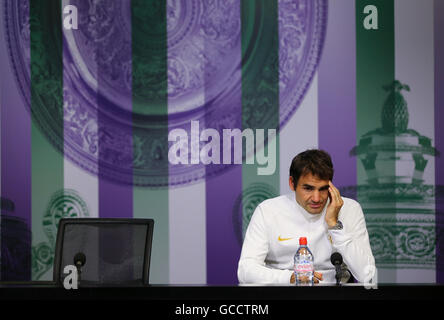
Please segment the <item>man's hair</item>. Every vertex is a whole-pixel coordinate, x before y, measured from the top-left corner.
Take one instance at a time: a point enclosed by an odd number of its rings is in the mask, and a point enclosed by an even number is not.
[[[290,176],[293,177],[294,187],[296,188],[298,181],[300,177],[310,173],[318,178],[322,180],[332,180],[334,172],[333,165],[330,155],[326,152],[322,150],[314,149],[310,149],[312,150],[307,150],[299,154],[293,158],[290,168]]]

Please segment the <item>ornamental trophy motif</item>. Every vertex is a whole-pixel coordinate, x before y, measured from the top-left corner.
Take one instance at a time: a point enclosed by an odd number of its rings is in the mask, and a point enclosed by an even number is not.
[[[435,197],[439,196],[437,192],[437,186],[424,182],[424,171],[430,159],[440,154],[432,145],[431,139],[408,127],[409,123],[409,114],[406,100],[401,92],[410,91],[410,87],[396,80],[383,88],[388,94],[383,106],[381,116],[381,127],[368,132],[361,137],[358,145],[350,151],[350,156],[357,156],[364,169],[367,178],[365,182],[355,186],[341,188],[341,194],[353,198],[357,198],[364,211],[371,244],[378,268],[390,269],[395,268],[428,269],[435,269],[435,249],[436,245],[435,232]]]

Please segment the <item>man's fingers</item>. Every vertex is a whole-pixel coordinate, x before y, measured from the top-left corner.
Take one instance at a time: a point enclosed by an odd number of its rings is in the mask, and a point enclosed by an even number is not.
[[[342,199],[339,190],[333,185],[331,181],[329,181],[329,192],[331,193],[332,197],[332,201],[334,201],[340,204],[342,204]]]
[[[323,280],[323,276],[322,273],[318,272],[314,272],[313,281],[314,283],[318,283]],[[303,281],[307,281],[309,280],[308,276],[304,276],[299,279]],[[291,282],[291,279],[290,281],[291,283],[295,283],[293,282],[295,281]]]
[[[331,192],[333,193],[335,201],[338,202],[340,202],[341,198],[340,200],[340,195],[338,191],[331,188],[332,191]]]
[[[332,190],[333,188],[334,193],[338,195],[339,195],[339,190],[335,187],[331,181],[329,181],[329,186]]]
[[[330,186],[329,189],[330,198],[332,202],[335,201],[336,201],[336,197],[332,188]]]
[[[329,188],[331,193],[336,197],[336,199],[341,196],[340,195],[340,194],[338,189],[331,184],[330,183],[330,188]]]

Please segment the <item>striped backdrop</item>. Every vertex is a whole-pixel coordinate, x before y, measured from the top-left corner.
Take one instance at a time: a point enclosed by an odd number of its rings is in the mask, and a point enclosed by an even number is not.
[[[288,170],[292,157],[308,148],[321,148],[332,154],[335,170],[334,182],[343,195],[357,199],[364,209],[380,282],[444,282],[444,161],[444,132],[439,128],[444,119],[444,35],[444,4],[439,0],[260,0],[203,1],[157,0],[72,1],[68,0],[5,0],[1,2],[0,60],[2,73],[0,98],[1,280],[46,280],[52,278],[52,263],[58,220],[63,217],[106,217],[153,218],[155,222],[150,278],[153,283],[188,284],[235,284],[243,233],[258,202],[288,191]],[[202,160],[218,157],[214,149],[193,163],[194,152],[214,141],[200,136],[205,128],[222,137],[225,129],[253,130],[258,140],[258,130],[264,129],[266,145],[254,154],[243,148],[243,162],[222,163],[223,146],[220,150],[220,163],[202,164]],[[175,128],[189,135],[190,164],[175,164],[168,160],[169,134]],[[275,149],[275,170],[269,175],[258,175],[260,154],[264,157]],[[78,29],[65,29],[63,24],[68,4],[78,9]],[[368,4],[377,7],[377,29],[365,29]],[[202,139],[194,142],[193,133]],[[278,133],[267,138],[272,129]]]

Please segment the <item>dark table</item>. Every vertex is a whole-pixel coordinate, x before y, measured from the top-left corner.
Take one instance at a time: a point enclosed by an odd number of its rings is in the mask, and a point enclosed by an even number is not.
[[[190,301],[194,300],[203,301],[228,300],[232,301],[261,300],[267,301],[280,300],[392,300],[444,300],[444,286],[432,284],[379,284],[376,289],[367,288],[360,284],[348,284],[340,286],[328,285],[315,285],[311,287],[280,286],[272,285],[265,286],[261,285],[220,286],[202,285],[151,285],[143,287],[136,286],[130,287],[80,287],[76,290],[67,290],[51,282],[0,282],[0,300],[128,300],[185,300]]]
[[[388,310],[394,311],[397,319],[416,315],[422,319],[435,317],[444,307],[444,286],[429,284],[380,284],[377,289],[368,289],[358,284],[349,284],[341,286],[327,285],[316,285],[312,287],[243,285],[235,286],[189,285],[152,285],[144,287],[81,287],[76,290],[67,290],[50,282],[0,282],[0,303],[3,312],[21,313],[26,312],[31,316],[41,315],[46,316],[51,314],[60,315],[54,310],[62,310],[63,317],[69,315],[86,319],[93,309],[105,319],[109,316],[122,318],[126,320],[142,315],[150,319],[284,319],[303,314],[302,318],[321,319],[331,319],[352,317],[354,320],[358,316],[380,319],[382,315],[387,315]]]

